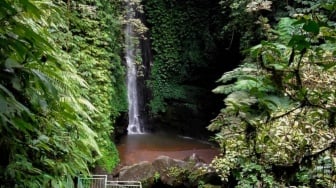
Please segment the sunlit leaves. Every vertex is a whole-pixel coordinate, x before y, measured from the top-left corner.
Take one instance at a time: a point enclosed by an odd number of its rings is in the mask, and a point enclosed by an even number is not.
[[[258,0],[253,0],[255,1],[251,1],[246,7],[246,11],[248,12],[251,12],[263,10],[267,10],[271,11],[271,9],[272,1]]]
[[[225,107],[208,128],[219,131],[216,138],[224,152],[223,156],[214,160],[213,164],[221,172],[221,176],[225,179],[232,173],[239,182],[238,185],[251,185],[266,184],[266,179],[274,186],[280,186],[284,181],[273,177],[289,178],[285,182],[299,182],[306,186],[305,173],[309,174],[313,172],[320,175],[312,177],[315,182],[309,181],[311,186],[323,185],[328,187],[332,185],[332,172],[327,173],[321,171],[321,164],[318,160],[336,157],[332,153],[335,148],[336,133],[335,126],[335,81],[336,76],[335,61],[335,49],[330,46],[335,45],[333,24],[327,24],[326,20],[322,21],[316,18],[322,16],[313,14],[300,15],[295,19],[285,18],[281,19],[277,27],[276,36],[250,49],[251,54],[245,59],[246,63],[233,71],[225,73],[219,81],[224,84],[213,90],[218,93],[228,94],[225,100]],[[289,176],[283,167],[295,168],[293,174]],[[335,163],[329,159],[328,167],[335,168]],[[273,168],[279,166],[280,171]],[[303,173],[303,169],[309,170]],[[307,164],[307,160],[312,162]],[[266,174],[271,176],[266,178]],[[254,176],[257,172],[258,176]]]
[[[79,74],[85,79],[86,87],[82,88],[84,95],[88,97],[91,103],[87,100],[80,98],[79,102],[85,105],[89,109],[93,109],[87,113],[90,117],[88,123],[90,128],[94,130],[97,134],[98,145],[101,149],[100,158],[97,163],[102,167],[110,171],[116,166],[119,160],[116,149],[110,138],[113,130],[113,124],[119,113],[127,110],[126,92],[125,85],[125,73],[124,68],[119,57],[122,51],[122,39],[121,34],[122,28],[121,11],[120,6],[122,1],[109,1],[103,0],[91,1],[83,0],[70,3],[73,13],[69,20],[72,26],[68,29],[72,32],[71,41],[66,34],[61,36],[66,40],[61,42],[68,47],[68,51],[71,55],[76,63],[76,67]]]

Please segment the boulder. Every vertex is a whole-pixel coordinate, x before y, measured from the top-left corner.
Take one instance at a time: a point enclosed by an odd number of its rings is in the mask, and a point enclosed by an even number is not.
[[[185,161],[174,159],[167,156],[159,156],[159,157],[155,159],[152,163],[153,166],[156,171],[160,173],[165,172],[170,168],[173,167],[178,167],[182,168],[186,166],[188,164]]]
[[[138,163],[131,166],[127,166],[120,169],[119,173],[119,177],[118,179],[122,181],[146,181],[154,176],[155,172],[155,169],[154,169],[152,164],[147,161],[143,161],[143,162]]]
[[[129,166],[122,167],[116,174],[119,174],[118,180],[123,181],[141,181],[145,187],[151,187],[156,184],[160,184],[171,187],[197,187],[198,181],[203,181],[209,183],[213,183],[218,185],[218,177],[215,172],[211,170],[204,173],[200,168],[207,166],[196,154],[194,154],[182,160],[174,159],[167,156],[160,156],[151,163],[147,161],[142,162]]]
[[[152,164],[157,173],[160,175],[160,180],[163,184],[176,187],[176,186],[180,186],[183,182],[183,173],[187,166],[187,162],[185,161],[170,158],[170,157],[165,156],[161,156],[154,160]]]
[[[205,163],[205,161],[200,158],[196,153],[193,153],[193,154],[185,158],[184,161],[191,162],[196,163],[194,164],[199,163]]]

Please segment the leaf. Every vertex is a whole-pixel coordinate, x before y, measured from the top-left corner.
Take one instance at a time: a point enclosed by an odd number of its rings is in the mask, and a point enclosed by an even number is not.
[[[15,98],[11,91],[10,91],[5,87],[1,84],[0,85],[0,90],[1,90],[7,94],[7,97],[9,97],[8,104],[9,102],[11,106],[12,105],[19,111],[24,111],[29,114],[31,114],[29,109],[15,99]]]
[[[2,95],[0,95],[0,113],[2,114],[7,112],[8,111],[8,107],[7,102],[4,96]]]
[[[20,0],[20,2],[24,10],[24,11],[28,12],[31,16],[38,19],[43,14],[41,10],[28,0]]]
[[[10,38],[7,38],[7,40],[0,38],[0,45],[2,44],[6,44],[6,46],[14,51],[15,53],[16,58],[20,61],[23,61],[25,58],[26,54],[28,50],[27,43],[24,41],[22,41]]]
[[[43,134],[41,134],[40,136],[39,134],[38,140],[43,142],[48,143],[49,141],[49,137]]]
[[[33,131],[34,129],[33,125],[27,122],[22,119],[17,118],[12,121],[14,125],[15,126],[19,129],[18,130],[26,131],[25,130]]]
[[[19,91],[22,91],[23,87],[22,89],[21,81],[18,77],[14,77],[14,79],[13,77],[11,81],[13,88],[14,88]]]
[[[9,14],[10,15],[16,12],[16,10],[12,7],[10,3],[8,3],[5,1],[0,1],[0,20],[1,20]]]
[[[306,49],[310,47],[310,43],[308,42],[307,41],[305,36],[301,35],[294,35],[291,39],[288,44],[288,46],[293,47],[296,49],[302,51],[300,50]]]
[[[15,60],[11,58],[7,58],[5,62],[5,67],[9,69],[14,68],[22,68],[23,66]]]
[[[31,72],[35,74],[34,75],[38,78],[37,80],[41,85],[42,87],[45,91],[47,95],[53,95],[51,96],[56,97],[58,93],[57,89],[55,87],[50,80],[50,78],[48,78],[48,76],[38,70],[34,69],[32,69]]]
[[[322,67],[324,68],[322,69],[326,71],[336,66],[336,62],[330,62],[332,63],[322,64],[317,64]]]
[[[334,3],[332,3],[332,0],[330,3],[326,3],[322,4],[322,7],[330,11],[334,11],[336,8],[336,4]]]
[[[222,86],[217,86],[216,88],[212,90],[213,93],[222,94],[226,94],[232,92],[232,90],[228,89],[228,85],[220,85]]]
[[[82,104],[86,106],[90,111],[94,111],[97,112],[97,110],[93,104],[91,102],[84,98],[79,98],[78,101]]]
[[[269,140],[271,140],[270,136],[268,135],[266,135],[263,139],[263,143],[267,144]]]
[[[251,105],[257,102],[257,99],[253,96],[251,96],[248,92],[242,91],[236,91],[227,96],[227,99],[226,97],[225,101],[227,104],[231,104],[233,105],[237,108],[241,107],[243,105]]]
[[[295,23],[295,19],[287,18],[289,17],[283,17],[285,18],[281,18],[278,24],[277,29],[277,34],[279,35],[279,39],[282,41],[286,42],[290,41],[291,36],[295,33],[295,26],[294,28]]]
[[[54,49],[51,45],[47,40],[46,36],[42,35],[42,34],[37,32],[31,28],[26,24],[18,22],[16,22],[16,27],[13,28],[13,33],[19,36],[19,40],[22,40],[30,44],[30,46],[33,46],[42,50],[46,51]]]
[[[268,95],[261,99],[267,105],[269,109],[271,109],[275,111],[280,109],[285,110],[292,107],[294,105],[290,102],[292,102],[288,97],[273,95]]]
[[[303,25],[303,29],[308,32],[314,33],[315,35],[319,34],[320,28],[318,24],[319,23],[317,23],[313,21],[309,20],[308,22]]]
[[[260,81],[259,78],[251,76],[241,76],[241,80],[247,80],[248,81],[249,80],[254,82],[257,83]]]

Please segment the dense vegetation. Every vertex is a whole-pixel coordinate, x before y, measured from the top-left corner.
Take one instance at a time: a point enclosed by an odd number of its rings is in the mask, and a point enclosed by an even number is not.
[[[219,80],[223,85],[216,88],[213,92],[225,94],[225,107],[208,128],[214,131],[219,131],[215,138],[221,146],[223,154],[214,160],[212,165],[221,175],[223,181],[242,187],[279,187],[284,186],[325,187],[335,187],[336,173],[335,86],[335,53],[335,41],[336,37],[335,28],[335,14],[336,6],[335,1],[295,1],[287,5],[287,14],[280,17],[272,15],[266,17],[261,14],[265,9],[271,11],[272,1],[257,1],[247,4],[245,14],[249,14],[252,19],[257,15],[257,22],[264,35],[263,40],[257,45],[250,48],[246,53],[244,61],[238,68],[224,74]],[[269,20],[277,20],[272,24]]]
[[[194,133],[200,130],[197,125],[207,126],[211,117],[215,118],[207,128],[216,133],[214,139],[219,144],[222,154],[215,159],[211,165],[222,179],[223,185],[234,187],[281,187],[285,186],[312,187],[333,187],[336,181],[336,115],[335,86],[336,72],[335,68],[336,40],[336,2],[332,0],[303,1],[231,0],[186,0],[182,1],[166,0],[135,0],[127,3],[135,7],[142,3],[152,49],[152,67],[143,67],[151,71],[147,85],[151,92],[150,110],[152,115],[168,125],[176,124],[169,129],[183,129]],[[111,140],[116,120],[120,114],[127,111],[125,84],[125,69],[122,64],[123,48],[123,23],[129,22],[135,26],[137,33],[141,38],[146,30],[138,19],[125,20],[123,9],[126,2],[119,0],[40,0],[1,0],[0,6],[0,66],[0,187],[72,187],[75,176],[89,173],[90,169],[98,164],[110,172],[119,162],[116,146]],[[139,59],[141,55],[137,53],[137,62],[141,68]],[[177,119],[183,123],[177,124]]]
[[[223,26],[220,20],[224,20],[225,15],[221,13],[218,1],[195,0],[181,1],[159,0],[145,0],[143,2],[147,25],[149,31],[153,57],[153,62],[151,69],[150,78],[147,83],[148,86],[152,92],[152,97],[149,103],[149,109],[154,121],[153,125],[157,126],[159,130],[166,127],[173,129],[181,134],[188,134],[193,136],[204,137],[209,120],[214,118],[221,105],[221,98],[211,93],[211,89],[215,87],[215,81],[225,70],[229,70],[235,66],[233,62],[219,60],[225,57],[233,59],[239,58],[239,47],[235,43],[230,46],[228,40],[221,37],[220,33]],[[185,114],[189,114],[186,118]]]
[[[210,8],[216,7],[217,3],[215,2],[201,0],[195,1],[181,1],[155,0],[153,1],[144,1],[144,6],[151,38],[152,42],[152,48],[154,60],[149,85],[153,92],[153,98],[150,103],[151,111],[154,115],[160,112],[165,112],[167,109],[167,105],[173,103],[174,100],[193,109],[197,109],[195,102],[195,96],[201,92],[202,83],[193,84],[196,81],[202,79],[198,73],[200,69],[207,69],[212,60],[215,46],[215,33],[211,33],[210,28],[214,23],[213,16],[219,12]]]
[[[335,86],[335,2],[326,0],[316,1],[272,1],[258,0],[252,1],[232,0],[210,1],[194,0],[180,1],[155,0],[151,1],[143,1],[151,36],[153,55],[153,64],[149,86],[154,93],[150,105],[152,113],[161,114],[160,118],[167,118],[163,114],[171,114],[172,106],[185,106],[199,111],[204,102],[198,101],[203,89],[208,89],[203,84],[211,86],[209,74],[216,75],[216,71],[209,69],[213,65],[217,70],[226,71],[238,65],[237,57],[241,57],[242,62],[240,66],[224,74],[219,80],[223,85],[217,87],[213,92],[225,95],[224,107],[208,128],[218,132],[214,138],[219,144],[223,152],[212,164],[227,185],[242,187],[268,187],[291,186],[331,187],[336,178],[335,173]],[[195,125],[184,115],[188,121],[185,126],[195,131]],[[187,113],[182,111],[166,122],[173,121],[176,116]],[[205,103],[211,103],[210,94],[208,95]],[[240,49],[240,55],[228,56],[235,53]],[[199,115],[209,112],[203,110]],[[215,55],[221,53],[225,55],[219,56]],[[228,64],[227,59],[233,59]],[[200,70],[207,73],[202,74]]]
[[[18,1],[5,0],[0,2],[0,21],[2,26],[0,30],[0,55],[1,59],[0,102],[0,135],[1,162],[0,169],[0,187],[71,187],[72,179],[79,174],[87,174],[91,166],[98,163],[109,170],[118,163],[118,158],[115,147],[110,138],[113,128],[113,123],[119,112],[126,110],[124,78],[124,71],[121,65],[120,54],[122,41],[119,16],[121,12],[119,2],[99,1],[30,1],[26,0]]]
[[[118,159],[117,151],[111,139],[113,129],[112,125],[120,113],[127,111],[126,91],[125,84],[124,68],[121,63],[120,53],[122,52],[121,33],[122,29],[119,17],[121,14],[121,1],[110,2],[105,0],[98,0],[94,2],[87,0],[73,2],[68,5],[68,9],[72,15],[69,20],[69,29],[65,37],[63,42],[65,50],[70,54],[74,62],[78,72],[85,80],[90,87],[83,88],[81,92],[86,96],[96,109],[96,110],[89,113],[92,122],[87,122],[92,129],[98,134],[97,140],[103,156],[98,163],[109,171],[116,166]]]

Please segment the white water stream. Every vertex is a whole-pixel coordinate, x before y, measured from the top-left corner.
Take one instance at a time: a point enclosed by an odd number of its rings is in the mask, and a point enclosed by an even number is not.
[[[138,95],[137,76],[137,66],[135,62],[136,52],[136,47],[135,40],[137,39],[134,33],[134,29],[131,21],[135,16],[135,12],[134,7],[131,5],[129,0],[126,7],[127,15],[127,22],[125,30],[125,56],[127,67],[127,84],[128,106],[128,114],[129,120],[128,129],[128,134],[139,134],[144,133],[144,129],[142,125],[141,125],[139,109]]]

